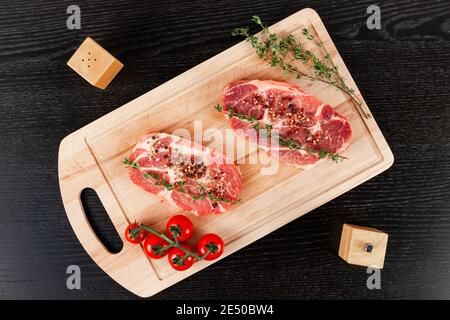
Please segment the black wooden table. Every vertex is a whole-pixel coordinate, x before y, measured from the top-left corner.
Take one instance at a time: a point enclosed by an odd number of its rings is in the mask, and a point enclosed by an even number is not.
[[[229,35],[231,29],[248,23],[252,14],[258,14],[272,24],[305,7],[313,7],[321,16],[395,155],[395,163],[391,169],[240,251],[155,296],[159,299],[194,298],[288,298],[450,298],[450,160],[450,3],[446,1],[401,1],[377,2],[381,9],[381,30],[368,30],[366,8],[374,1],[303,1],[275,0],[254,2],[245,0],[185,1],[174,0],[154,1],[36,1],[2,0],[0,6],[0,159],[2,165],[0,187],[0,298],[102,298],[134,298],[99,269],[84,251],[69,225],[60,199],[57,175],[57,155],[59,143],[64,136],[235,44],[240,40]],[[390,235],[385,267],[381,273],[381,290],[368,290],[366,269],[345,264],[337,255],[341,229],[344,222],[379,228]],[[86,36],[92,36],[124,63],[125,67],[104,92],[88,84],[66,66],[67,60]],[[95,202],[90,208],[93,224],[106,239],[112,230]],[[78,265],[81,269],[81,290],[67,290],[66,271],[68,265]],[[67,6],[77,4],[81,10],[81,30],[67,30]]]

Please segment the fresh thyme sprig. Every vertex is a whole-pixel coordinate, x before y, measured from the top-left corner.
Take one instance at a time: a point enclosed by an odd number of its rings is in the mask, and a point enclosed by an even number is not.
[[[272,140],[278,141],[279,145],[287,147],[292,150],[303,150],[310,154],[314,154],[323,159],[328,158],[334,162],[338,163],[348,158],[328,151],[325,149],[317,150],[310,147],[305,148],[298,144],[294,140],[282,137],[277,133],[272,133],[273,125],[260,122],[255,123],[256,119],[252,117],[247,116],[240,113],[235,113],[233,108],[228,108],[228,117],[231,118],[235,116],[242,120],[245,120],[251,123],[254,123],[253,128],[254,129],[259,132],[260,130],[265,129],[264,134],[269,138],[271,137]],[[222,112],[224,107],[218,104],[214,107],[217,111]]]
[[[230,108],[228,110],[228,115],[227,115],[229,119],[236,117],[242,120],[245,120],[251,123],[255,122],[256,120],[257,119],[251,116],[247,116],[241,113],[235,112],[234,109]],[[216,105],[215,108],[218,112],[222,112],[223,111],[223,107],[220,103]]]
[[[152,173],[150,174],[142,170],[139,164],[130,160],[129,158],[125,158],[123,161],[126,167],[131,167],[138,170],[142,173],[143,177],[147,179],[152,178],[155,180],[155,185],[160,185],[166,188],[166,190],[171,191],[173,190],[178,192],[185,193],[190,196],[194,200],[202,200],[206,197],[214,201],[221,201],[221,202],[234,204],[239,202],[241,200],[232,201],[226,198],[222,197],[217,197],[211,192],[203,193],[206,187],[202,185],[199,185],[200,193],[196,194],[190,193],[188,189],[184,188],[184,181],[178,181],[173,184],[168,182],[158,174]]]
[[[339,89],[348,95],[362,111],[366,118],[371,118],[370,113],[365,112],[362,108],[362,103],[352,88],[348,87],[343,79],[339,74],[336,67],[331,64],[330,56],[327,54],[320,60],[313,52],[305,49],[303,44],[296,39],[292,34],[280,36],[275,33],[270,33],[266,25],[261,21],[260,17],[256,15],[252,17],[252,21],[261,28],[262,34],[261,39],[256,36],[251,34],[248,27],[235,28],[232,32],[232,36],[241,36],[245,37],[247,42],[249,42],[261,59],[269,63],[273,67],[279,66],[285,75],[292,74],[298,79],[304,79],[312,81],[319,81],[335,87]],[[292,63],[297,59],[304,64],[312,66],[312,73],[303,72]],[[303,28],[302,33],[308,41],[314,41],[314,37],[307,28]],[[321,42],[315,41],[316,47],[322,47]],[[292,55],[293,59],[288,60]]]
[[[327,151],[326,149],[317,150],[310,147],[305,148],[300,145],[294,141],[293,140],[284,138],[276,134],[271,136],[275,136],[275,139],[278,139],[280,145],[281,145],[285,146],[292,150],[303,150],[307,152],[309,154],[314,154],[318,156],[319,158],[323,159],[328,158],[334,162],[337,163],[349,158]]]

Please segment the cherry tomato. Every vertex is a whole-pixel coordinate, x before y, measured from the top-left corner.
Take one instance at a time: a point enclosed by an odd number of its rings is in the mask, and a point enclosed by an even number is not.
[[[125,233],[125,237],[127,241],[133,244],[137,244],[142,242],[146,237],[148,233],[147,231],[143,229],[139,231],[139,233],[135,234],[134,235],[133,230],[139,228],[141,224],[137,223],[132,223],[126,228]]]
[[[181,261],[182,259],[186,254],[184,251],[179,248],[175,247],[170,250],[168,257],[169,262],[172,267],[176,270],[181,271],[187,270],[189,268],[193,265],[195,261],[194,257],[190,256]],[[188,250],[192,252],[192,248],[188,245],[184,244],[182,244],[183,247]]]
[[[149,234],[146,238],[143,244],[143,248],[146,255],[150,258],[155,259],[159,259],[165,256],[169,251],[169,249],[165,249],[163,248],[169,246],[169,243],[160,237],[154,234]]]
[[[166,225],[166,231],[169,237],[170,238],[175,239],[175,235],[179,242],[184,242],[188,240],[192,236],[193,232],[193,224],[190,219],[183,215],[175,215],[169,219]]]
[[[210,253],[203,259],[206,260],[213,260],[221,256],[224,250],[224,241],[218,235],[214,234],[207,234],[203,236],[202,236],[199,241],[197,247],[198,252],[201,257],[203,257],[207,252],[209,249]]]

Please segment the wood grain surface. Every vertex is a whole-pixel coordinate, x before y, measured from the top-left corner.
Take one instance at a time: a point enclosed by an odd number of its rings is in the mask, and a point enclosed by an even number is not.
[[[135,298],[112,281],[89,258],[71,230],[60,199],[57,176],[57,154],[59,143],[64,136],[240,41],[228,35],[231,29],[248,23],[250,15],[258,14],[271,24],[305,7],[313,7],[320,15],[394,153],[396,161],[390,170],[308,214],[184,281],[156,295],[153,299],[204,298],[371,298],[450,298],[450,253],[447,245],[450,239],[450,120],[450,3],[446,1],[380,1],[382,30],[368,30],[365,25],[367,8],[373,1],[174,1],[78,1],[81,11],[81,30],[66,30],[68,1],[4,1],[0,5],[0,160],[4,165],[0,180],[0,298],[118,298]],[[390,235],[380,290],[368,290],[366,269],[345,264],[337,255],[341,230],[343,222],[378,228]],[[66,66],[67,60],[86,36],[91,36],[124,63],[124,68],[104,92],[92,87]],[[66,285],[66,267],[73,264],[79,265],[82,272],[81,290],[67,290]],[[106,238],[114,229],[100,214],[101,208],[94,203],[91,207],[94,221]]]

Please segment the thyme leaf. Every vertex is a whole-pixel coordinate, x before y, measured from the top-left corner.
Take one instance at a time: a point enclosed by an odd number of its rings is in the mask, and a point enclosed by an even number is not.
[[[323,159],[328,158],[334,162],[338,163],[342,161],[347,158],[338,154],[331,153],[325,149],[319,150],[314,149],[310,147],[303,147],[291,139],[285,138],[281,136],[277,133],[272,133],[273,124],[266,124],[259,122],[257,122],[255,118],[250,116],[247,116],[241,113],[235,113],[233,108],[228,108],[228,118],[236,117],[242,120],[246,120],[250,123],[254,123],[252,127],[255,130],[273,139],[278,141],[279,145],[285,146],[292,150],[304,150],[311,154],[316,154],[319,158]],[[223,110],[222,106],[218,109],[216,105],[216,110]],[[210,197],[210,198],[217,201],[222,199],[218,199]],[[264,131],[261,130],[264,129]]]
[[[214,201],[220,201],[226,203],[237,203],[238,201],[233,202],[228,199],[223,197],[219,198],[214,193],[210,192],[205,193],[206,187],[203,185],[199,184],[198,188],[199,194],[189,192],[187,189],[183,188],[185,183],[184,181],[178,181],[173,184],[169,183],[163,178],[159,175],[155,173],[148,173],[144,171],[137,162],[134,162],[127,158],[126,157],[123,161],[126,167],[131,167],[142,172],[143,177],[147,179],[153,178],[155,180],[154,184],[163,186],[169,191],[175,190],[175,191],[189,195],[194,200],[202,200],[206,197]]]

